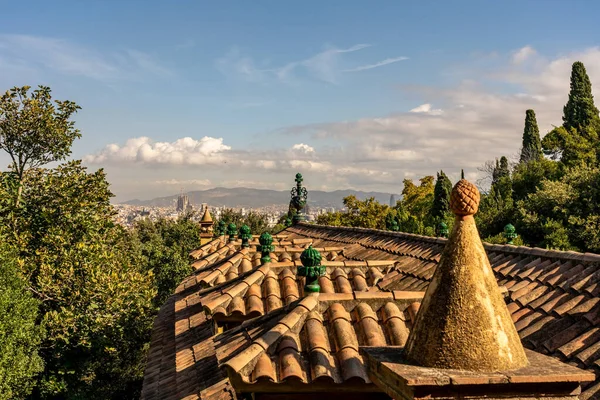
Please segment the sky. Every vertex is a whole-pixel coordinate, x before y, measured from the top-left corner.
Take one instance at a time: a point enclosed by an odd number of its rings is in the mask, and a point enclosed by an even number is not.
[[[594,0],[462,1],[284,1],[91,1],[0,1],[0,91],[16,86],[50,85],[55,99],[74,101],[83,108],[73,117],[83,136],[74,143],[72,158],[81,159],[91,171],[104,167],[117,203],[135,198],[144,199],[221,186],[290,189],[296,172],[302,172],[307,189],[332,190],[347,188],[401,193],[404,179],[417,179],[443,170],[455,181],[463,168],[468,179],[478,180],[482,164],[504,155],[514,160],[518,157],[526,109],[535,109],[542,135],[561,122],[562,108],[567,99],[571,64],[577,60],[584,61],[597,98],[600,79],[600,30],[597,25],[600,3]],[[0,154],[0,164],[8,165],[8,158]]]

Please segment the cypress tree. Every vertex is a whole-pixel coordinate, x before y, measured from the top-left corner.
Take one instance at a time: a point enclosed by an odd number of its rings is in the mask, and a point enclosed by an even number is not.
[[[542,158],[542,149],[541,140],[534,110],[530,109],[526,111],[525,126],[522,141],[522,146],[520,158],[521,163],[539,159]]]
[[[500,178],[506,177],[510,175],[507,158],[503,155],[500,160],[496,159],[496,164],[492,172],[492,186],[499,182]]]
[[[564,106],[563,125],[566,129],[575,128],[575,129],[584,128],[598,124],[598,110],[594,105],[591,82],[584,66],[582,62],[577,61],[573,63],[570,81],[570,91],[567,104]]]
[[[512,185],[510,177],[510,172],[507,158],[503,155],[498,162],[496,158],[496,166],[493,171],[493,175],[491,188],[490,192],[498,201],[502,200],[504,202],[508,201],[512,196]]]
[[[507,157],[503,156],[500,158],[500,171],[499,176],[502,177],[509,176],[510,172],[509,173],[508,162]]]
[[[438,218],[443,218],[445,214],[449,211],[449,204],[450,196],[452,189],[452,183],[443,171],[437,174],[437,180],[434,189],[434,197],[432,209],[432,213],[433,217]]]

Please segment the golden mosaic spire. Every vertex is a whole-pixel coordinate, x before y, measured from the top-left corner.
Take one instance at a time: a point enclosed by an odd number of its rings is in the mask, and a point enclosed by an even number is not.
[[[450,200],[450,207],[456,216],[455,224],[443,252],[431,282],[428,287],[405,348],[405,354],[408,360],[425,367],[458,369],[476,371],[502,371],[520,368],[527,365],[528,361],[518,335],[500,291],[488,258],[480,239],[473,215],[477,212],[480,196],[476,186],[462,178],[453,188]]]

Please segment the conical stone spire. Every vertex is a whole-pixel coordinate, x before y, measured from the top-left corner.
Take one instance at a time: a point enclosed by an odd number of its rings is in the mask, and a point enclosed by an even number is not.
[[[456,216],[456,221],[431,282],[427,290],[405,348],[405,355],[409,361],[424,367],[456,369],[486,372],[512,370],[528,365],[528,361],[516,330],[499,289],[487,256],[480,239],[473,215],[477,212],[480,196],[476,186],[462,178],[454,187],[451,194],[450,207]]]

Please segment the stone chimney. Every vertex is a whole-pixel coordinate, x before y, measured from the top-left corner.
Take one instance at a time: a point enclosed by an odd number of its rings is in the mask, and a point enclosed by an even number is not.
[[[213,228],[214,222],[210,213],[207,206],[205,210],[202,218],[200,222],[200,244],[203,245],[209,242],[213,239]]]

